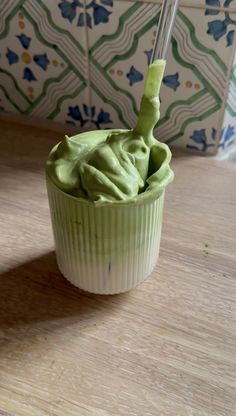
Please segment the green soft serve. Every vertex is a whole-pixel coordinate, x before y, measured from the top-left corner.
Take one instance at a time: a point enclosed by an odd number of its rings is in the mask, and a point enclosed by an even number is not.
[[[131,130],[123,130],[119,129],[90,131],[70,137],[66,136],[61,142],[52,149],[47,162],[47,174],[54,184],[63,191],[76,197],[91,201],[97,205],[112,203],[122,204],[157,197],[162,193],[164,189],[173,179],[173,173],[169,166],[171,155],[168,146],[156,140],[153,135],[153,130],[160,117],[160,110],[159,91],[165,67],[165,60],[156,60],[149,67],[136,127]]]

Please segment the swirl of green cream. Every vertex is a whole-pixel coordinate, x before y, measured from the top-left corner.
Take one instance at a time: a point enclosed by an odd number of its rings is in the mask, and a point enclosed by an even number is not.
[[[66,136],[59,144],[52,149],[47,162],[47,173],[56,186],[65,192],[77,197],[89,200],[98,205],[109,203],[133,202],[144,199],[158,197],[166,186],[173,180],[173,173],[169,166],[171,155],[168,146],[157,141],[153,135],[153,129],[159,119],[160,113],[159,91],[165,67],[165,61],[159,59],[149,66],[144,93],[142,98],[136,127],[131,130],[98,130],[79,134],[70,138]]]

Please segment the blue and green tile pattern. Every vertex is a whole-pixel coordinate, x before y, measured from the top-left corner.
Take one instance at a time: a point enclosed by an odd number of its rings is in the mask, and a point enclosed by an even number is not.
[[[0,0],[0,111],[13,112],[64,123],[65,127],[70,124],[78,127],[78,131],[93,128],[130,127],[134,125],[138,110],[148,64],[150,60],[161,3],[161,1],[93,0]],[[161,91],[161,118],[156,131],[157,137],[171,145],[181,146],[196,153],[207,153],[212,154],[223,150],[234,143],[236,131],[236,59],[234,62],[236,39],[236,8],[231,0],[199,0],[194,3],[186,0],[181,5],[177,19],[168,58],[168,63]]]

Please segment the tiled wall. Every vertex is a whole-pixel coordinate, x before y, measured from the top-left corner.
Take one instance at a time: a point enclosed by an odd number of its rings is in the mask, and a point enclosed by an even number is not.
[[[76,125],[79,130],[95,128],[127,127],[134,126],[142,92],[144,79],[151,53],[160,7],[160,1],[93,0],[0,0],[0,107],[2,111],[20,113]],[[168,63],[161,93],[162,110],[157,132],[159,138],[171,144],[186,147],[194,152],[202,152],[214,153],[233,144],[236,134],[236,59],[233,64],[236,41],[236,0],[187,0],[181,2],[168,59]]]

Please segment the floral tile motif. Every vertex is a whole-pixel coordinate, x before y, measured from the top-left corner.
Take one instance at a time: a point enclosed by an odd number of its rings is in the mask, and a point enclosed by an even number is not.
[[[101,100],[97,99],[96,105],[90,106],[88,97],[89,93],[87,88],[84,95],[84,100],[82,100],[76,96],[73,98],[68,98],[64,100],[61,104],[60,108],[55,116],[53,117],[54,121],[64,122],[69,126],[77,127],[79,131],[101,129],[108,129],[112,127],[114,114],[109,107]]]
[[[113,11],[113,0],[98,0],[97,2],[89,0],[85,6],[83,1],[76,0],[70,1],[66,0],[62,0],[58,5],[59,9],[61,10],[61,14],[63,18],[67,19],[70,23],[75,22],[77,26],[81,27],[86,26],[91,29],[96,25],[103,23],[107,23],[109,21],[109,17]]]
[[[79,131],[89,130],[91,128],[90,121],[90,117],[85,114],[84,110],[84,106],[88,105],[89,90],[87,86],[81,95],[76,93],[72,96],[68,96],[64,95],[58,106],[50,116],[53,121],[64,123],[65,125],[72,126],[77,126]]]
[[[98,128],[101,129],[106,129],[117,128],[119,125],[120,120],[119,119],[117,112],[110,104],[105,102],[99,95],[97,95],[95,91],[93,91],[92,100],[92,107],[95,107],[96,111],[96,114],[101,113],[103,123],[99,123]],[[96,128],[96,118],[91,120],[91,128],[94,129]]]
[[[218,129],[213,126],[217,126],[218,119],[217,118],[217,114],[213,114],[206,122],[202,122],[200,127],[198,122],[195,122],[188,126],[186,130],[185,141],[186,149],[193,152],[197,154],[200,153],[216,154],[217,153],[219,138],[219,133]]]
[[[218,148],[222,151],[228,150],[228,148],[235,144],[236,138],[236,131],[235,120],[230,122],[230,120],[225,120],[225,124],[222,129],[220,137],[220,142],[219,140]]]
[[[72,106],[74,105],[68,107],[67,118],[66,122],[69,124],[73,124],[74,126],[78,126],[78,128],[83,128],[88,123],[92,129],[102,129],[107,128],[106,126],[110,125],[112,122],[109,111],[104,111],[102,107],[99,109],[95,106],[89,107],[86,103]]]
[[[223,38],[225,43],[226,47],[232,46],[234,41],[235,35],[236,25],[236,21],[228,11],[222,11],[215,9],[205,9],[205,16],[211,17],[208,22],[208,28],[207,33],[210,37],[211,35],[216,42]],[[226,0],[225,4],[229,2]]]
[[[0,45],[1,49],[1,65],[2,77],[4,73],[5,78],[12,81],[17,80],[17,89],[23,96],[28,104],[32,103],[39,98],[42,93],[44,83],[50,78],[53,72],[53,78],[59,80],[68,69],[66,64],[53,49],[41,44],[34,35],[34,30],[31,23],[27,20],[24,13],[22,11],[12,19],[9,25],[9,30],[8,35]],[[14,101],[14,90],[12,90],[12,98]],[[22,30],[19,26],[19,22],[23,28]],[[18,30],[13,29],[18,26]]]

